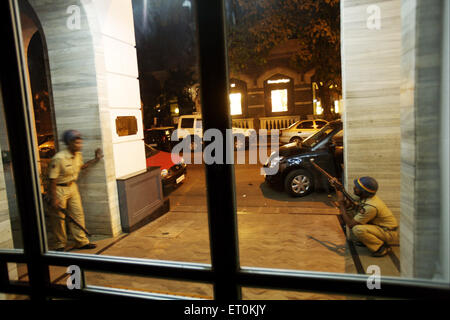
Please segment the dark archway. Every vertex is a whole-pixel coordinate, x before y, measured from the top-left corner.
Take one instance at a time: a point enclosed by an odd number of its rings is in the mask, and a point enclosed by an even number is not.
[[[36,129],[39,152],[41,159],[49,159],[55,154],[55,148],[50,148],[50,142],[55,142],[56,132],[56,128],[54,118],[54,110],[48,82],[49,78],[48,70],[48,66],[45,59],[43,41],[40,32],[36,32],[31,39],[29,45],[27,54],[29,78],[30,78],[30,86],[32,94],[32,98],[35,124]]]

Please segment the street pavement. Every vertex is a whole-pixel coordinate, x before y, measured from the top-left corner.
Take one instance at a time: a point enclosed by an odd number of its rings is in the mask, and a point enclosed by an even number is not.
[[[326,193],[316,193],[303,198],[293,198],[282,191],[266,185],[260,171],[261,164],[235,165],[235,178],[240,262],[242,267],[254,267],[341,273],[356,273],[346,242],[346,238],[337,217],[338,212]],[[182,184],[168,193],[171,208],[169,212],[162,217],[132,233],[119,241],[101,254],[106,255],[209,264],[210,260],[205,171],[204,165],[200,164],[188,164],[186,180]],[[154,279],[148,280],[134,277],[114,276],[89,272],[86,276],[87,281],[97,285],[130,288],[164,294],[169,293],[198,298],[212,298],[212,285]],[[248,288],[243,288],[243,299],[343,299],[343,296]]]

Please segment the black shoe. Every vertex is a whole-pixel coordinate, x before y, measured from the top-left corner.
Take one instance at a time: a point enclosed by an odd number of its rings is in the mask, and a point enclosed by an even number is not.
[[[77,248],[78,250],[93,249],[97,247],[97,245],[92,243],[88,243],[90,244],[87,244],[81,247]]]
[[[377,251],[372,253],[372,256],[375,257],[382,257],[388,254],[390,249],[389,247],[384,244],[383,244]]]

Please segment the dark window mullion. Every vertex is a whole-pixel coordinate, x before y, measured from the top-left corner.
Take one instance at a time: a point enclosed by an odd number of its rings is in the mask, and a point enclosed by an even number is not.
[[[37,192],[37,173],[31,147],[33,145],[27,109],[27,96],[26,91],[23,49],[21,41],[20,22],[18,15],[18,3],[14,0],[0,2],[0,16],[2,47],[2,58],[0,62],[0,79],[8,137],[10,145],[15,183],[16,198],[21,222],[21,228],[24,245],[24,251],[27,261],[29,277],[32,288],[32,298],[41,299],[45,298],[43,294],[45,287],[49,285],[49,269],[42,262],[42,255],[44,248],[44,243],[41,231],[41,222],[38,215],[39,209],[38,202],[40,198]]]
[[[236,274],[239,269],[236,208],[234,177],[234,168],[232,164],[214,164],[205,165],[209,222],[211,258],[215,278],[214,289],[215,300],[236,300],[241,298],[241,291],[236,281]],[[196,14],[199,48],[201,83],[203,129],[207,130],[212,128],[220,130],[225,138],[226,129],[231,128],[231,118],[229,114],[228,95],[228,78],[224,16],[224,0],[197,0],[196,5]],[[227,159],[227,149],[224,143],[223,150],[224,159]]]
[[[0,291],[1,293],[1,288],[7,287],[9,284],[9,276],[7,262],[3,261],[0,261]]]

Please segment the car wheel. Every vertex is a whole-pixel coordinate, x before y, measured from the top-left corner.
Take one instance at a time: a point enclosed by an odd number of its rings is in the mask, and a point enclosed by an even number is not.
[[[303,140],[299,137],[293,137],[290,141],[290,143],[295,143],[293,142],[297,143],[301,143]]]
[[[291,172],[286,176],[285,181],[285,191],[292,196],[297,197],[301,197],[305,196],[309,194],[313,191],[313,179],[311,174],[307,171],[303,169],[299,169]]]

